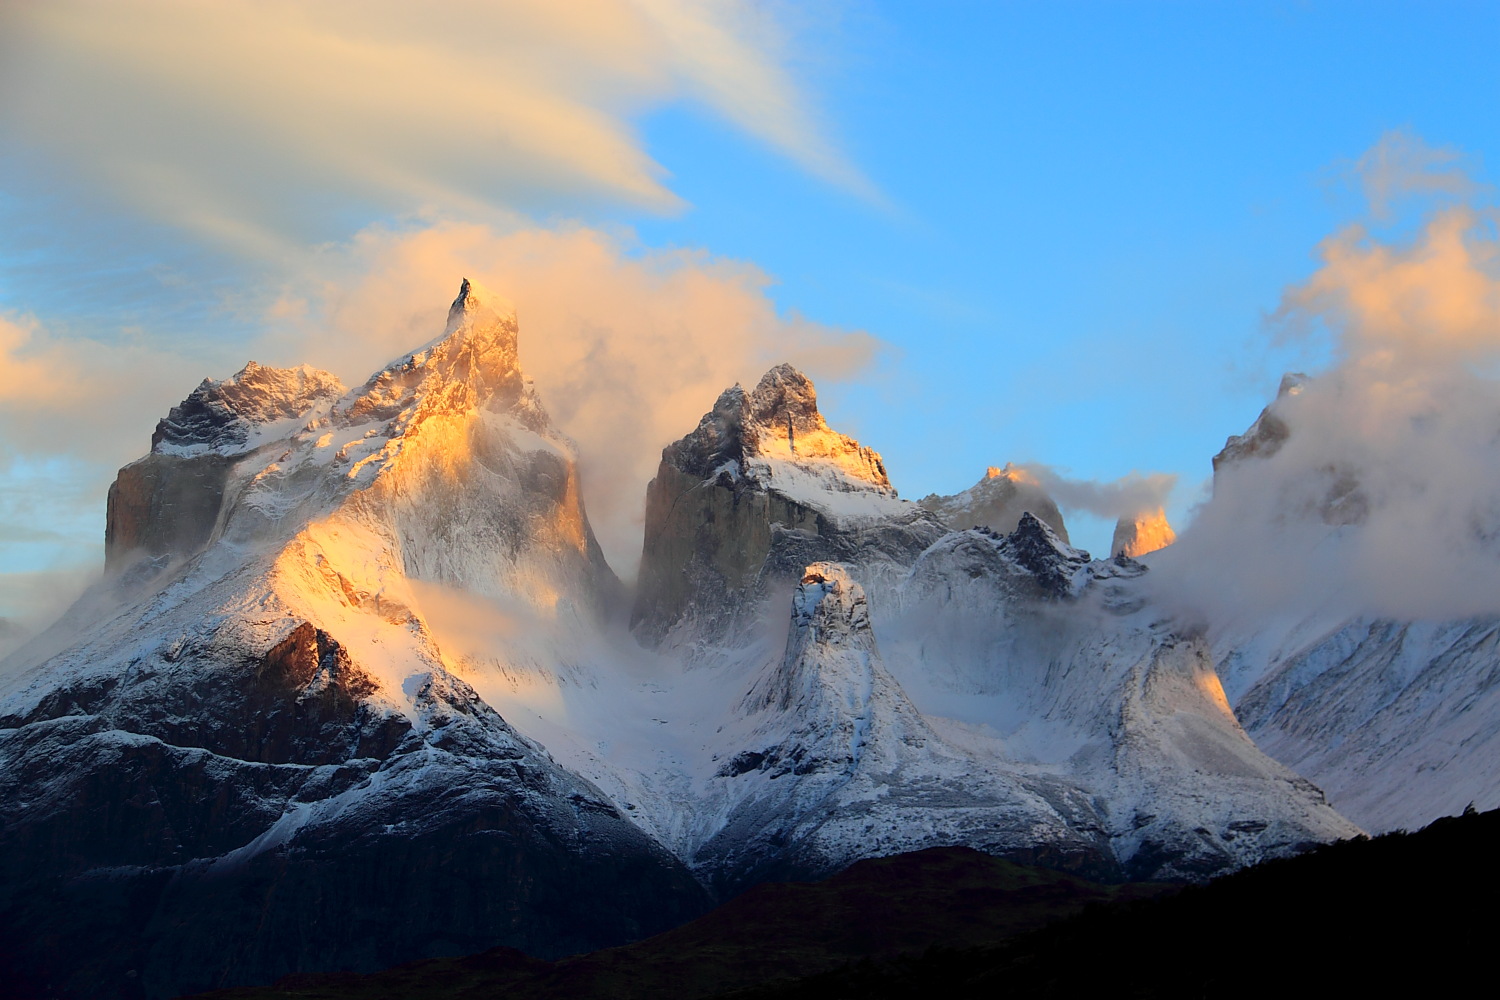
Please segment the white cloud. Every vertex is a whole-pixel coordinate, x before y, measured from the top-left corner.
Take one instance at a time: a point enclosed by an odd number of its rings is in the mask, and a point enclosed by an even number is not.
[[[1116,480],[1104,481],[1071,478],[1049,466],[1039,463],[1026,463],[1021,467],[1036,479],[1054,501],[1065,510],[1084,512],[1101,518],[1114,519],[1148,513],[1163,507],[1177,483],[1177,475],[1162,473],[1131,473]]]

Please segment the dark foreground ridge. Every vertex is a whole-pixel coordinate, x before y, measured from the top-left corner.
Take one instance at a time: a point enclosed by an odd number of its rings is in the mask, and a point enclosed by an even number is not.
[[[198,1000],[364,1000],[503,997],[507,1000],[672,997],[676,1000],[715,996],[782,977],[814,974],[872,957],[884,961],[939,945],[975,946],[1008,938],[1110,900],[1136,899],[1171,890],[1167,885],[1139,883],[1105,886],[1059,872],[1014,864],[968,848],[953,846],[864,861],[821,883],[764,883],[685,926],[630,945],[546,963],[504,947],[467,958],[425,960],[372,975],[337,974],[288,976],[271,988],[240,988],[199,995]]]
[[[548,963],[502,948],[464,959],[428,960],[374,975],[291,976],[271,989],[238,989],[205,994],[200,1000],[383,1000],[396,997],[615,998],[662,996],[743,1000],[940,997],[1222,997],[1295,995],[1452,995],[1487,977],[1486,959],[1500,924],[1493,901],[1500,890],[1499,811],[1442,819],[1421,831],[1337,843],[1176,892],[1159,885],[1100,886],[1054,872],[1025,868],[964,849],[938,849],[860,863],[824,883],[764,885],[681,928],[632,945]]]

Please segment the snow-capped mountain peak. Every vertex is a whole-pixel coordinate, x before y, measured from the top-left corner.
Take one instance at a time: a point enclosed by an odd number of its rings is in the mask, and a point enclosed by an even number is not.
[[[1089,552],[1074,547],[1063,541],[1049,525],[1028,511],[1023,513],[1015,530],[1001,540],[1001,546],[1014,561],[1033,575],[1044,591],[1056,597],[1066,596],[1074,592],[1080,572],[1088,567],[1091,560]]]
[[[789,363],[770,368],[747,398],[746,429],[752,432],[748,443],[752,455],[770,477],[775,477],[780,463],[790,463],[817,471],[819,479],[845,492],[874,492],[892,497],[896,495],[879,454],[848,436],[830,428],[819,411],[813,382]]]
[[[222,380],[206,379],[158,423],[151,440],[152,453],[188,456],[213,451],[227,456],[250,450],[263,440],[286,433],[292,423],[306,418],[320,403],[331,403],[347,391],[341,382],[332,374],[304,365],[292,368],[265,367],[251,360],[236,374]]]
[[[657,475],[648,487],[643,559],[633,619],[651,641],[680,628],[714,635],[757,618],[765,600],[776,606],[809,564],[885,554],[876,566],[866,566],[866,585],[881,586],[899,573],[944,530],[934,515],[897,496],[878,453],[830,427],[819,411],[813,382],[794,367],[784,363],[769,370],[751,392],[738,385],[724,390],[693,431],[664,449]]]
[[[988,466],[984,476],[976,484],[952,496],[928,495],[918,502],[922,507],[932,511],[952,528],[959,530],[977,526],[989,528],[1007,534],[1015,530],[1023,513],[1029,511],[1050,526],[1065,543],[1069,538],[1061,512],[1035,476],[1023,468],[1007,463],[1004,467]]]
[[[393,432],[399,432],[415,418],[437,411],[456,412],[477,409],[514,412],[537,430],[546,421],[520,368],[517,347],[518,323],[513,309],[488,296],[466,278],[449,312],[443,335],[421,348],[390,363],[339,404],[336,414],[345,425],[391,420]]]
[[[871,494],[875,501],[896,496],[879,454],[829,427],[818,409],[816,391],[809,378],[789,363],[770,368],[751,392],[737,384],[723,391],[694,431],[665,450],[662,459],[688,475],[711,481],[723,475],[727,483],[742,479],[762,487],[772,487],[801,499],[827,507],[832,493]]]

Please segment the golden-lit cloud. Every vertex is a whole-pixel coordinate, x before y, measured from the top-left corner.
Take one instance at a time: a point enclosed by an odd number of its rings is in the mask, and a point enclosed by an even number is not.
[[[63,456],[73,460],[116,462],[145,451],[156,419],[165,413],[164,401],[175,402],[187,394],[205,374],[196,368],[204,362],[185,358],[181,352],[139,341],[104,342],[82,337],[57,335],[33,318],[0,315],[0,414],[7,431],[0,445],[0,463],[15,455]]]
[[[1373,238],[1364,226],[1352,226],[1326,241],[1321,248],[1322,266],[1309,280],[1285,293],[1280,315],[1313,317],[1335,327],[1342,350],[1353,363],[1422,371],[1465,361],[1483,361],[1500,354],[1500,255],[1492,227],[1499,216],[1463,206],[1441,209],[1430,217],[1415,240],[1405,244],[1385,244]]]
[[[64,345],[48,342],[39,335],[39,324],[32,318],[9,318],[0,315],[0,371],[5,375],[0,381],[0,407],[22,409],[43,405],[71,394],[73,387],[69,381],[71,365]]]
[[[679,203],[632,123],[640,114],[670,102],[693,99],[825,178],[866,193],[869,187],[827,141],[785,66],[786,40],[767,6],[743,0],[451,0],[416,5],[389,0],[136,0],[56,0],[43,4],[6,4],[0,12],[0,46],[8,92],[0,105],[0,125],[94,183],[103,183],[147,215],[258,253],[283,256],[309,237],[328,238],[315,224],[334,211],[363,217],[430,212],[493,221],[507,210],[531,211],[601,199],[669,212]]]

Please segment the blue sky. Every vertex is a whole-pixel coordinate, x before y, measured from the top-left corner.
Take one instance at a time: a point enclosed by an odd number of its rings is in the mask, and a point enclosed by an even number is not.
[[[235,94],[162,98],[143,71],[179,9],[151,0],[145,29],[97,59],[97,4],[68,2],[78,20],[0,14],[0,111],[0,317],[34,333],[0,356],[10,382],[36,357],[89,358],[98,344],[143,364],[101,412],[50,437],[37,429],[47,399],[11,391],[0,495],[0,574],[66,568],[100,559],[103,491],[116,467],[145,451],[153,421],[204,375],[227,376],[282,322],[273,305],[293,276],[373,224],[420,228],[436,219],[508,227],[594,227],[617,235],[624,255],[654,259],[675,248],[751,264],[773,280],[764,290],[784,317],[804,317],[820,330],[868,332],[884,346],[860,373],[819,383],[829,422],[882,452],[903,495],[958,491],[1004,461],[1042,462],[1087,481],[1162,471],[1180,477],[1168,511],[1179,525],[1189,517],[1216,451],[1255,417],[1284,370],[1326,364],[1323,340],[1276,340],[1266,321],[1286,288],[1313,272],[1318,242],[1367,212],[1350,172],[1356,159],[1395,129],[1461,155],[1476,178],[1493,182],[1500,117],[1500,5],[1492,3],[872,3],[698,5],[665,0],[590,0],[588,17],[643,17],[667,42],[645,40],[627,23],[619,44],[580,23],[540,27],[559,64],[536,63],[537,85],[607,119],[596,155],[543,149],[537,166],[447,124],[482,129],[508,95],[529,94],[526,61],[471,106],[432,108],[455,147],[447,158],[430,155],[432,136],[408,123],[404,182],[389,182],[326,149],[304,156],[295,130],[262,144],[253,129],[279,109]],[[112,174],[97,164],[122,141],[85,113],[114,99],[112,68],[141,87],[120,118],[162,130],[160,143]],[[193,181],[247,159],[257,166],[211,198],[231,220],[274,216],[268,240],[183,209]],[[533,5],[464,3],[479,49]],[[1106,548],[1110,524],[1075,512],[1075,543]],[[731,29],[704,46],[703,24]]]
[[[1125,4],[1097,3],[888,5],[854,18],[845,61],[821,95],[846,148],[892,203],[888,211],[841,197],[723,129],[707,128],[687,110],[666,113],[647,125],[681,178],[675,186],[695,207],[682,218],[637,224],[645,241],[695,243],[760,262],[782,282],[771,292],[785,307],[872,331],[901,348],[900,358],[872,388],[844,387],[834,395],[862,437],[884,449],[895,474],[923,489],[957,490],[987,461],[1036,460],[1066,467],[1079,476],[1110,478],[1137,469],[1180,473],[1179,513],[1227,435],[1243,429],[1274,390],[1282,367],[1319,364],[1320,348],[1274,349],[1263,322],[1286,286],[1312,271],[1317,243],[1363,210],[1347,167],[1388,130],[1401,128],[1493,163],[1500,99],[1492,57],[1500,37],[1500,8],[1493,4]]]

